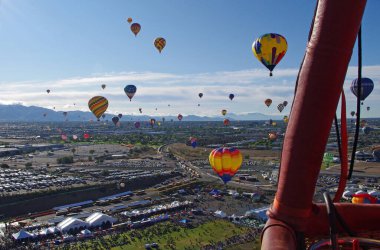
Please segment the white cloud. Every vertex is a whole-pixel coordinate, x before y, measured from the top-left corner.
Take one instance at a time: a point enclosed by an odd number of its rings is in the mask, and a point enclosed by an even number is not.
[[[0,96],[1,102],[6,104],[17,103],[40,106],[50,108],[55,107],[59,110],[87,110],[87,100],[95,95],[104,95],[110,101],[109,112],[115,112],[130,113],[137,112],[138,108],[142,107],[145,114],[176,114],[180,112],[184,114],[214,115],[219,113],[221,108],[226,108],[230,111],[236,113],[250,112],[277,113],[276,109],[277,103],[287,100],[290,104],[293,96],[295,80],[298,73],[298,69],[279,69],[275,71],[273,77],[268,77],[268,71],[263,69],[191,74],[182,74],[147,72],[132,72],[112,73],[47,81],[5,82],[0,82],[1,91]],[[373,105],[379,106],[380,89],[378,85],[380,78],[380,65],[363,67],[363,76],[367,76],[376,82],[374,91],[368,100]],[[349,67],[344,87],[346,91],[349,109],[355,98],[349,92],[350,83],[356,76],[356,67]],[[131,103],[122,90],[126,84],[134,84],[139,88]],[[272,98],[273,103],[269,110],[262,102],[268,97]],[[229,93],[235,93],[235,99],[231,102],[228,98]],[[198,97],[199,91],[204,93],[203,99]],[[104,82],[107,86],[105,90],[100,89]],[[45,93],[47,89],[51,90],[50,94]],[[196,106],[199,102],[201,107]],[[157,106],[158,111],[154,111]]]

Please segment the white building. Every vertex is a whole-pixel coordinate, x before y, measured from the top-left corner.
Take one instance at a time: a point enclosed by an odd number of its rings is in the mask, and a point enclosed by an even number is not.
[[[87,222],[90,227],[98,227],[102,225],[103,224],[109,223],[112,224],[116,222],[118,220],[108,215],[98,212],[97,212],[92,214],[88,217],[87,217],[85,221]]]

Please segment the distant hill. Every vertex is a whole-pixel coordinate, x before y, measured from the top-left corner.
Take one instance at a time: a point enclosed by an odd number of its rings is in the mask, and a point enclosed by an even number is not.
[[[85,120],[96,119],[91,112],[73,111],[68,111],[66,117],[64,116],[63,111],[57,111],[35,106],[11,105],[0,105],[0,122],[14,122],[18,121],[23,122],[63,121],[67,120],[70,121],[81,121]],[[238,114],[230,113],[225,116],[217,116],[213,117],[192,115],[184,116],[183,121],[220,121],[226,118],[233,120],[266,120],[270,119],[277,120],[282,119],[282,116],[270,116],[259,113]],[[153,117],[145,115],[134,116],[127,115],[123,116],[123,121],[128,121],[147,120]],[[177,116],[165,116],[166,121],[177,120]],[[110,114],[106,114],[105,119],[111,120],[114,115]],[[162,116],[154,116],[155,119],[162,119]]]

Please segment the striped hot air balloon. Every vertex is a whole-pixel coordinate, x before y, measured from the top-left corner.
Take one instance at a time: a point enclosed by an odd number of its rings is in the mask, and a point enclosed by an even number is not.
[[[225,184],[231,180],[241,166],[243,159],[242,155],[238,149],[232,148],[222,147],[212,150],[209,156],[209,160],[210,164],[213,169],[223,181]]]
[[[100,96],[96,96],[92,98],[91,98],[88,103],[89,108],[91,111],[98,119],[104,114],[108,107],[108,100],[104,97]]]
[[[166,40],[164,38],[160,37],[159,37],[155,39],[154,44],[154,45],[160,53],[161,53],[161,52],[164,48],[166,44]]]

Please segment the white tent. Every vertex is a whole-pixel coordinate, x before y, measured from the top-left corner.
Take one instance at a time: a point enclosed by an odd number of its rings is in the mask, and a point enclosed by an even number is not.
[[[86,219],[86,223],[88,223],[90,227],[97,227],[102,225],[103,224],[107,223],[107,222],[112,224],[118,220],[108,215],[98,212],[97,212],[92,214],[87,218]]]
[[[15,240],[20,240],[24,239],[33,238],[34,236],[34,234],[28,232],[23,230],[18,231],[20,232],[15,233],[12,235]]]
[[[368,192],[369,194],[370,195],[376,198],[380,198],[380,192],[376,190],[373,190]]]
[[[353,194],[354,193],[349,190],[346,190],[343,194],[343,198],[347,199],[351,199]]]
[[[366,194],[368,193],[362,190],[358,190],[360,191],[355,192],[355,194]]]
[[[223,218],[227,217],[226,213],[220,210],[218,210],[214,212],[214,214],[216,217]]]
[[[81,233],[83,236],[91,236],[92,234],[92,232],[90,230],[86,229],[84,230],[82,230]]]
[[[68,217],[57,225],[57,228],[62,232],[67,232],[72,229],[73,230],[81,228],[86,228],[88,227],[88,223],[76,218],[70,217]]]

